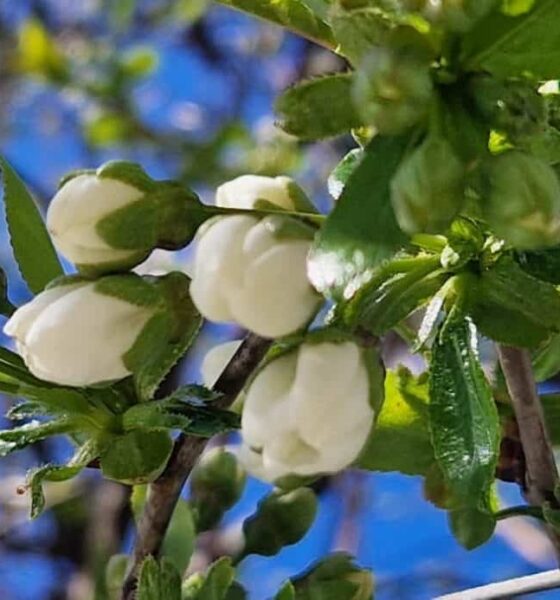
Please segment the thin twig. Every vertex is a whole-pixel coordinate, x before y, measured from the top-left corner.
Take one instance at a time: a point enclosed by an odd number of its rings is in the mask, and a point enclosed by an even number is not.
[[[209,440],[203,438],[181,435],[176,442],[173,454],[163,474],[150,486],[145,506],[137,530],[137,537],[134,549],[132,563],[124,583],[121,598],[125,600],[132,600],[135,596],[138,571],[144,559],[149,555],[157,555],[162,543],[175,507],[187,478]],[[221,375],[213,389],[223,394],[222,398],[213,405],[219,408],[227,408],[233,402],[244,386],[247,380],[270,346],[271,341],[249,334]]]
[[[487,600],[508,599],[531,593],[560,588],[560,570],[553,570],[542,573],[518,578],[479,587],[438,597],[434,600]]]
[[[525,350],[507,346],[498,346],[498,354],[519,428],[519,433],[525,456],[526,465],[525,494],[531,505],[542,506],[546,501],[558,506],[554,493],[559,478],[551,443],[546,427],[542,406],[538,395],[529,353]],[[560,558],[560,536],[552,529],[548,528],[549,536]]]

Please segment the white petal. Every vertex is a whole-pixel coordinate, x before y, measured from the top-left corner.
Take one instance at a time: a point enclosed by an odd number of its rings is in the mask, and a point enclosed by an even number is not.
[[[253,175],[244,175],[225,183],[217,189],[216,196],[216,205],[221,207],[243,209],[253,209],[257,200],[265,200],[287,210],[294,210],[294,204],[289,194],[288,185],[292,180],[287,177],[268,177]]]
[[[212,387],[218,379],[220,375],[238,350],[243,340],[235,340],[229,342],[217,345],[209,350],[204,357],[201,366],[201,371],[203,383],[208,387]]]
[[[37,377],[65,385],[84,386],[124,377],[130,374],[123,361],[123,356],[132,346],[151,315],[151,311],[96,292],[92,283],[69,293],[47,307],[34,322],[26,337],[28,367]]]

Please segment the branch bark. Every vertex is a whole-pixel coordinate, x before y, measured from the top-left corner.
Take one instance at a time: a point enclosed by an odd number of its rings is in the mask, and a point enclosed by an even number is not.
[[[135,596],[138,572],[143,561],[148,555],[158,555],[175,507],[187,478],[207,443],[207,439],[183,435],[178,438],[171,458],[163,474],[150,486],[145,506],[138,525],[136,542],[133,553],[132,563],[124,583],[121,598],[125,600],[132,600]],[[270,346],[271,341],[249,334],[222,373],[213,389],[223,394],[223,398],[214,404],[219,408],[226,408],[230,406],[242,389],[251,374],[262,359]]]
[[[544,418],[543,411],[533,374],[530,356],[526,350],[505,346],[498,346],[498,354],[519,428],[519,433],[525,456],[526,466],[525,488],[524,492],[527,499],[531,504],[541,506],[547,501],[558,507],[554,492],[559,479],[558,472]],[[548,534],[560,559],[560,536],[549,527]]]

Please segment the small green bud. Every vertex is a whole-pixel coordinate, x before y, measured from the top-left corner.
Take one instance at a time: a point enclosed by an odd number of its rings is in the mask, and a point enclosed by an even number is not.
[[[285,546],[295,544],[303,538],[313,523],[317,510],[317,500],[315,494],[308,488],[300,488],[293,491],[285,493],[277,491],[270,494],[259,502],[256,513],[244,522],[243,527],[245,542],[244,555],[257,554],[267,556],[276,555]]]
[[[483,177],[483,211],[486,219],[496,234],[515,247],[521,249],[528,249],[555,245],[560,242],[560,185],[556,173],[549,165],[529,154],[514,150],[492,157],[485,166]]]
[[[191,478],[191,502],[195,510],[197,531],[205,531],[211,529],[218,524],[224,513],[238,501],[243,491],[246,480],[246,474],[240,467],[235,456],[221,448],[209,450],[201,459],[193,471]]]
[[[411,234],[420,232],[429,233],[443,233],[461,209],[464,201],[465,167],[461,161],[455,154],[452,146],[444,137],[431,135],[403,162],[391,183],[391,199],[399,225],[406,232]]]
[[[374,126],[381,134],[398,134],[426,118],[433,93],[433,85],[430,73],[431,54],[422,35],[411,32],[411,28],[399,28],[394,31],[385,46],[373,48],[365,57],[357,72],[353,93],[355,105],[366,123]]]
[[[492,129],[505,133],[512,142],[517,143],[541,132],[546,124],[547,111],[545,99],[540,95],[535,87],[527,82],[514,80],[502,82],[488,75],[478,75],[471,80],[469,87],[477,109]]]
[[[373,600],[374,581],[372,573],[366,569],[362,569],[353,564],[351,557],[343,552],[330,555],[314,564],[309,570],[292,581],[296,594],[296,600],[311,600],[315,598],[322,598],[325,590],[329,590],[329,597],[351,600]]]

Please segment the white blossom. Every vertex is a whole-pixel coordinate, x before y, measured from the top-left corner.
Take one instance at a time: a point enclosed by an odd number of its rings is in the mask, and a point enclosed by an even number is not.
[[[368,371],[361,348],[353,342],[324,342],[315,344],[304,343],[297,349],[274,360],[263,368],[250,385],[246,392],[242,418],[242,447],[240,455],[246,469],[260,479],[273,482],[290,475],[306,476],[336,472],[348,466],[358,457],[366,442],[373,424],[374,412],[370,405],[370,391]]]

